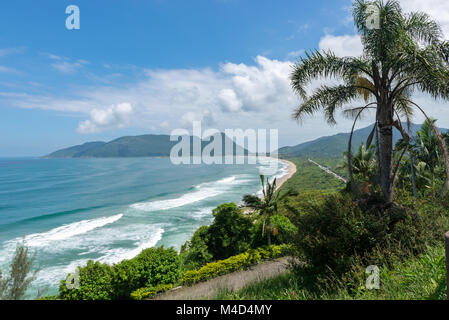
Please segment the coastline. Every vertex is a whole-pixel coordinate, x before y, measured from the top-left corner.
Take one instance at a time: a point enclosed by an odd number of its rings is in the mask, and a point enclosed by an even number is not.
[[[287,165],[287,174],[286,174],[277,180],[276,192],[287,180],[288,180],[296,173],[297,169],[296,165],[292,162],[288,160],[282,159],[277,159],[281,162],[282,162]]]

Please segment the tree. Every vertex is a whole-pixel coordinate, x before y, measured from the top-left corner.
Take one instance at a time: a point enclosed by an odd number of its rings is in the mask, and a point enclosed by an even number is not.
[[[249,247],[251,236],[250,232],[252,225],[251,220],[243,215],[241,211],[234,202],[227,204],[223,204],[213,210],[214,221],[209,227],[207,231],[206,242],[208,250],[215,260],[221,260],[240,253],[250,248]]]
[[[352,155],[352,159],[353,173],[361,177],[364,181],[371,182],[372,178],[373,178],[376,167],[376,162],[375,149],[374,144],[366,148],[363,142],[359,147],[358,151],[356,155]],[[347,162],[346,160],[341,168],[347,168]],[[344,155],[347,160],[348,154],[349,153],[345,152]]]
[[[35,260],[35,255],[30,255],[29,249],[22,244],[17,246],[12,262],[11,262],[10,266],[9,276],[3,277],[1,270],[0,273],[0,300],[19,300],[24,298],[26,290],[28,289],[31,283],[36,277],[37,271],[39,271],[37,267],[33,272],[33,267]]]
[[[271,245],[271,234],[272,230],[271,221],[271,217],[278,212],[278,206],[280,199],[292,193],[286,193],[281,198],[279,192],[276,192],[276,177],[271,184],[267,177],[266,184],[264,175],[260,175],[263,193],[263,197],[262,199],[255,195],[244,195],[243,202],[246,207],[256,210],[259,216],[263,219],[263,223],[262,232],[263,234],[267,229],[267,241],[268,245]]]
[[[425,121],[421,127],[411,139],[408,143],[401,139],[396,143],[395,149],[399,151],[404,150],[408,150],[410,156],[408,160],[411,173],[409,175],[406,169],[401,172],[403,178],[413,178],[414,175],[417,178],[415,182],[418,187],[435,190],[434,186],[438,184],[440,178],[444,172],[444,165],[443,156],[439,147],[439,141],[432,128],[435,127],[436,119],[430,119]],[[449,136],[447,132],[441,134],[445,144],[447,144]]]
[[[338,57],[331,51],[322,52],[316,51],[308,53],[295,64],[291,77],[292,88],[303,99],[302,103],[294,112],[293,117],[298,120],[309,114],[313,114],[322,109],[328,122],[332,124],[336,124],[335,115],[337,109],[344,108],[346,114],[355,118],[354,125],[361,115],[371,110],[375,111],[375,124],[370,139],[376,133],[378,160],[378,178],[386,203],[391,203],[393,199],[393,182],[394,178],[393,161],[393,126],[402,133],[403,138],[408,142],[409,136],[402,126],[401,116],[409,122],[416,108],[424,113],[423,109],[410,98],[415,91],[427,93],[434,98],[449,99],[449,73],[445,53],[449,52],[442,39],[441,27],[425,13],[417,12],[404,14],[397,0],[377,1],[356,0],[353,6],[354,23],[363,43],[363,55],[359,57]],[[334,85],[323,85],[309,95],[306,90],[311,81],[320,77],[340,79],[342,83]],[[440,143],[445,158],[446,174],[445,193],[449,184],[449,159],[446,146]],[[372,28],[368,23],[373,7],[379,18],[379,28]],[[359,107],[348,107],[349,103],[360,102],[363,97],[364,103]],[[349,151],[349,168],[351,177],[351,152]]]

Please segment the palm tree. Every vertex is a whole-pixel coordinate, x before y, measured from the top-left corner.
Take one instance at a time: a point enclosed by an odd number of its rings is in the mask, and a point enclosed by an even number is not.
[[[435,134],[432,128],[435,127],[436,119],[430,119],[425,121],[421,127],[416,133],[416,135],[412,137],[408,144],[402,139],[397,141],[395,148],[400,151],[405,149],[409,150],[410,160],[414,159],[410,168],[414,170],[419,179],[418,184],[422,186],[424,180],[426,188],[432,188],[436,181],[444,170],[444,165],[439,147],[438,137]],[[446,133],[441,134],[444,140],[448,139],[448,134]],[[416,165],[414,164],[415,160],[417,161]]]
[[[408,142],[409,136],[402,126],[402,118],[410,123],[414,110],[418,109],[425,114],[422,108],[410,98],[415,91],[427,92],[434,98],[449,99],[449,72],[445,53],[449,53],[449,45],[442,41],[441,27],[426,14],[419,12],[404,14],[397,0],[377,1],[356,0],[353,6],[353,15],[356,28],[361,37],[363,48],[363,55],[359,57],[338,57],[331,51],[322,52],[316,51],[308,53],[295,64],[291,77],[292,88],[303,99],[302,103],[294,112],[293,116],[297,121],[322,109],[329,124],[336,124],[335,115],[337,109],[344,107],[345,113],[354,118],[354,126],[361,115],[371,110],[375,111],[375,123],[370,139],[376,134],[378,161],[378,178],[386,203],[391,203],[393,198],[394,169],[393,158],[393,126],[402,133],[403,138]],[[334,85],[323,85],[309,95],[306,90],[311,81],[321,77],[339,79],[341,83]],[[372,29],[367,24],[371,6],[376,6],[379,15],[380,29]],[[445,144],[440,141],[439,145],[443,150],[446,168],[445,193],[449,184],[449,157]],[[350,142],[348,148],[349,173],[352,182]],[[347,104],[361,102],[363,97],[364,103],[357,108]]]
[[[360,176],[364,181],[368,181],[372,180],[374,173],[376,165],[375,146],[371,144],[367,149],[363,142],[359,147],[358,151],[356,155],[352,155],[352,169],[354,174]],[[347,168],[348,165],[346,160],[341,168]],[[344,155],[347,160],[348,157],[348,153],[345,151]]]
[[[271,184],[267,177],[265,186],[265,179],[264,175],[260,175],[261,183],[262,185],[263,197],[262,199],[255,195],[244,195],[243,200],[244,206],[256,210],[258,214],[264,220],[262,234],[267,228],[267,240],[269,247],[271,244],[271,218],[278,210],[278,204],[280,200],[279,196],[279,192],[276,192],[276,177]],[[267,226],[265,229],[265,225]]]

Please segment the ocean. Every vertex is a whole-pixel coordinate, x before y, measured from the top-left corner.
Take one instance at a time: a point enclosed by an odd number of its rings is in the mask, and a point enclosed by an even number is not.
[[[80,265],[85,265],[89,259],[112,264],[136,256],[143,249],[155,246],[173,247],[178,250],[200,226],[209,224],[213,221],[212,210],[219,205],[226,202],[240,203],[243,195],[261,192],[259,173],[264,173],[275,162],[278,168],[270,177],[286,175],[286,165],[274,159],[259,158],[257,165],[173,165],[168,158],[74,159],[10,158],[0,158],[0,269],[6,271],[18,243],[23,243],[36,253],[36,262],[40,267],[40,271],[28,292],[30,296],[37,295],[37,289],[44,290],[45,295],[57,293],[59,282]]]

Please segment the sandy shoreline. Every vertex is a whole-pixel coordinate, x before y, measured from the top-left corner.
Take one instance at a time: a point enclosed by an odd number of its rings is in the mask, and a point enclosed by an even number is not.
[[[277,184],[276,189],[277,190],[289,179],[295,174],[297,170],[296,165],[292,162],[287,160],[281,159],[277,159],[281,162],[285,163],[287,166],[287,174],[277,180]]]

